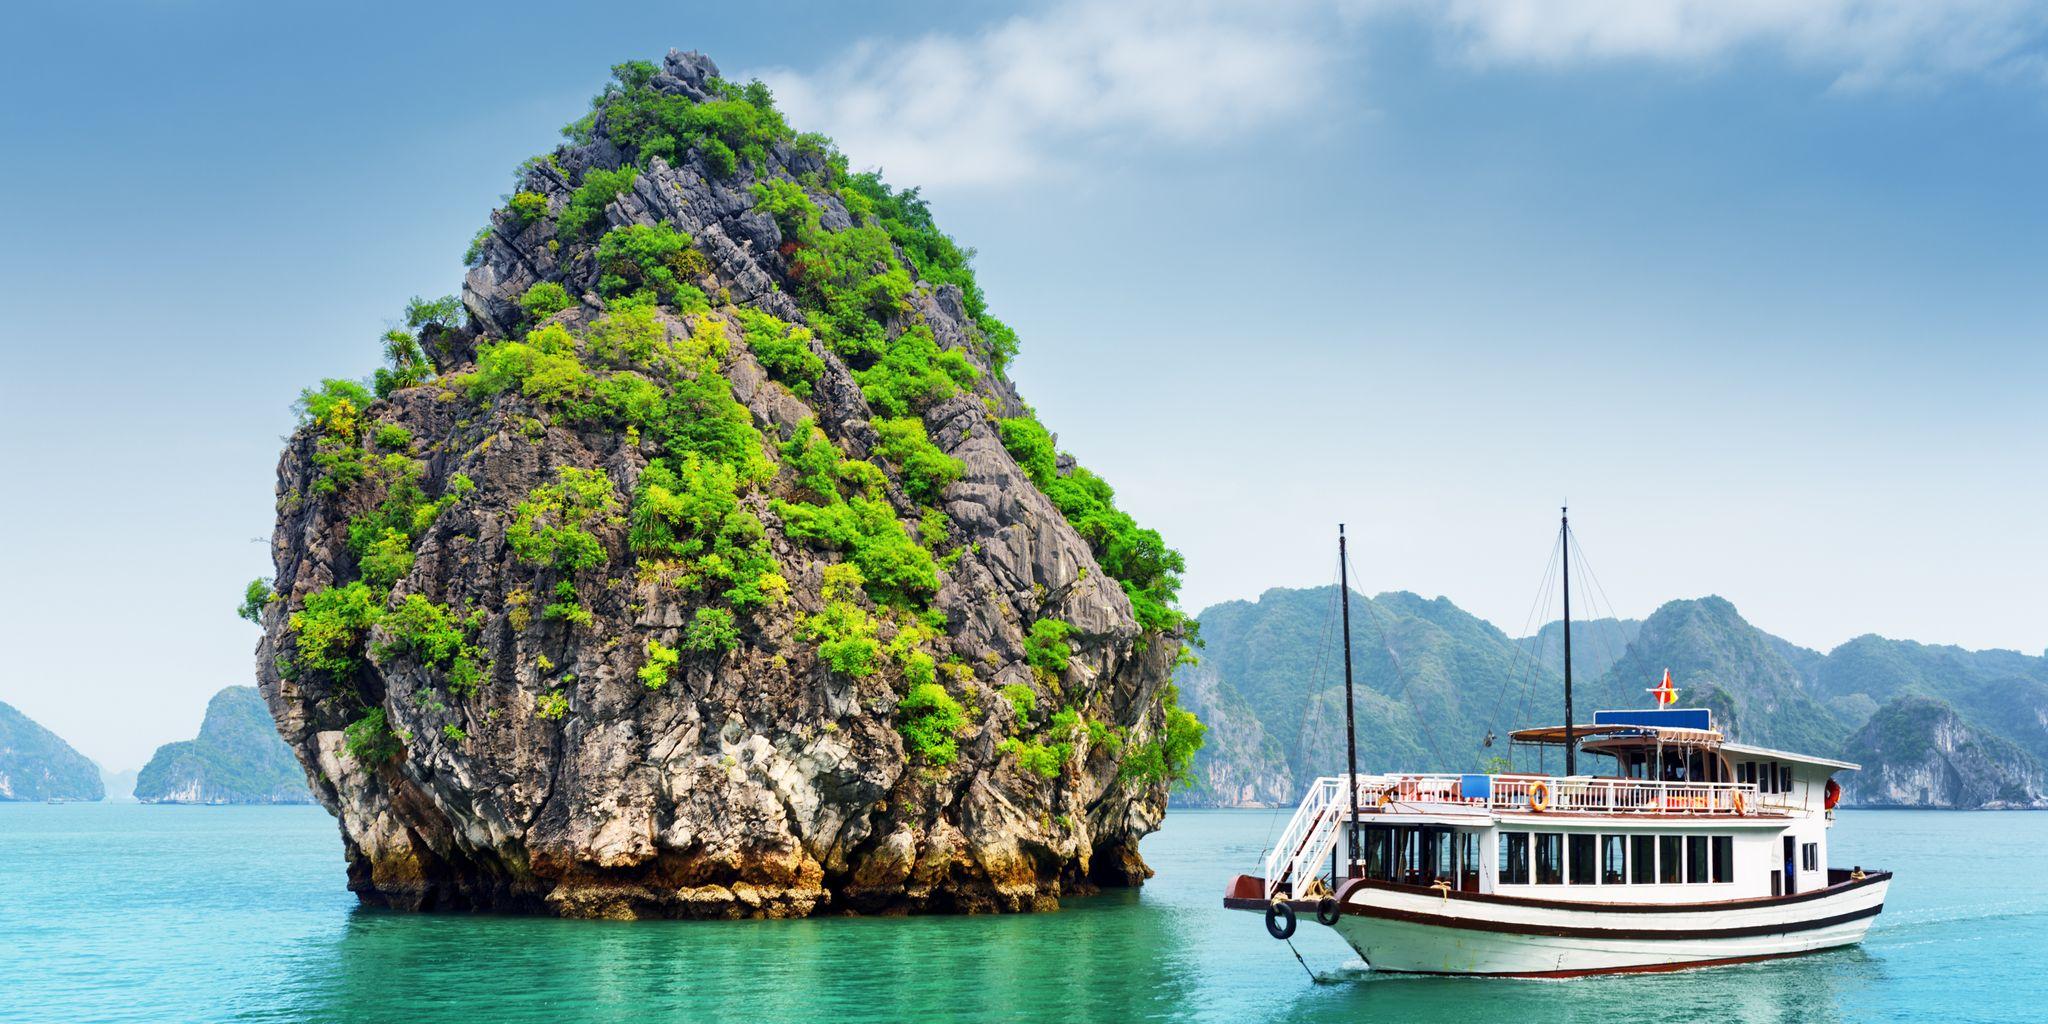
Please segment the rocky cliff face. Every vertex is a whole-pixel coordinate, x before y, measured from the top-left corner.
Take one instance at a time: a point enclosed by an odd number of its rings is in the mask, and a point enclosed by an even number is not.
[[[296,759],[279,738],[264,702],[254,687],[226,687],[210,700],[196,739],[162,745],[134,778],[133,797],[143,803],[213,804],[268,804],[311,803],[312,797]]]
[[[1863,764],[1863,771],[1844,774],[1844,802],[1854,805],[1922,807],[1952,809],[2048,808],[2048,783],[2038,762],[2015,744],[1970,725],[1947,703],[1930,697],[1904,695],[1883,706],[1845,745],[1844,756]]]
[[[0,801],[82,800],[99,801],[105,796],[97,765],[71,747],[63,740],[8,704],[0,703]]]
[[[1207,729],[1205,746],[1196,758],[1187,785],[1171,794],[1172,805],[1191,807],[1263,807],[1292,806],[1301,795],[1286,753],[1276,738],[1270,735],[1250,702],[1220,677],[1215,667],[1206,662],[1186,667],[1176,678],[1188,706],[1197,711]]]
[[[1180,650],[1176,556],[1115,508],[1109,488],[1054,448],[1001,371],[1013,340],[985,310],[962,253],[932,226],[919,200],[856,174],[822,140],[789,132],[762,89],[725,84],[705,57],[671,53],[663,65],[625,64],[567,146],[525,165],[517,192],[478,240],[460,302],[467,315],[421,303],[390,339],[376,398],[338,381],[306,396],[306,418],[279,460],[275,595],[254,594],[247,613],[261,623],[259,686],[320,801],[340,818],[351,886],[365,902],[415,909],[487,908],[587,916],[790,916],[824,912],[1025,910],[1150,874],[1136,853],[1201,736],[1167,684]]]

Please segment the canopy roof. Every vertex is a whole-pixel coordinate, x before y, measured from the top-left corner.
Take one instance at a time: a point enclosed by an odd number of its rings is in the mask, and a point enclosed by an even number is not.
[[[1657,743],[1706,747],[1726,754],[1821,766],[1837,770],[1860,770],[1860,765],[1851,762],[1726,741],[1722,733],[1712,729],[1706,730],[1635,725],[1605,724],[1584,724],[1571,726],[1572,742],[1586,745],[1615,746],[1647,745]],[[1509,737],[1512,742],[1563,746],[1566,742],[1566,726],[1554,725],[1514,731]]]
[[[1718,746],[1722,744],[1723,736],[1718,730],[1663,727],[1627,724],[1583,724],[1570,726],[1571,742],[1579,743],[1591,740],[1639,739],[1646,742]],[[1567,726],[1556,725],[1519,730],[1510,733],[1510,741],[1522,743],[1565,745]]]

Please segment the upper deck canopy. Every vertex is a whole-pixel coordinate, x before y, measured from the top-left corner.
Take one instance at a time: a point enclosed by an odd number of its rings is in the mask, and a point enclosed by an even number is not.
[[[1857,763],[1731,742],[1714,726],[1709,709],[1659,709],[1596,712],[1594,723],[1569,726],[1569,742],[1593,749],[1662,744],[1718,750],[1727,754],[1822,766],[1839,770],[1858,770]],[[1512,742],[1562,746],[1568,742],[1566,725],[1554,725],[1513,731],[1509,736]]]

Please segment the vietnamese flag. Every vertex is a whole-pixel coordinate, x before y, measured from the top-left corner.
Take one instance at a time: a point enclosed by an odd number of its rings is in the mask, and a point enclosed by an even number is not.
[[[1669,669],[1667,668],[1659,685],[1646,691],[1652,693],[1659,707],[1675,703],[1678,697],[1678,693],[1673,684]]]

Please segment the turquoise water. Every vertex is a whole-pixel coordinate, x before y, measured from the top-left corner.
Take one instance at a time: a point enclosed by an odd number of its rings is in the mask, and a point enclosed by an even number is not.
[[[1847,812],[1834,836],[1845,862],[1895,868],[1890,903],[1864,947],[1806,958],[1681,974],[1556,981],[1362,977],[1345,946],[1311,922],[1295,940],[1310,967],[1348,980],[1313,985],[1285,946],[1266,937],[1258,917],[1219,909],[1225,879],[1254,865],[1275,819],[1266,812],[1175,812],[1142,849],[1160,876],[1140,891],[1075,901],[1058,914],[993,918],[822,919],[787,922],[586,922],[496,917],[407,916],[359,909],[346,891],[335,825],[320,809],[0,804],[0,1021],[41,1021],[819,1021],[1501,1021],[2040,1021],[2048,1018],[2048,992],[2037,957],[2048,942],[2048,814]]]

